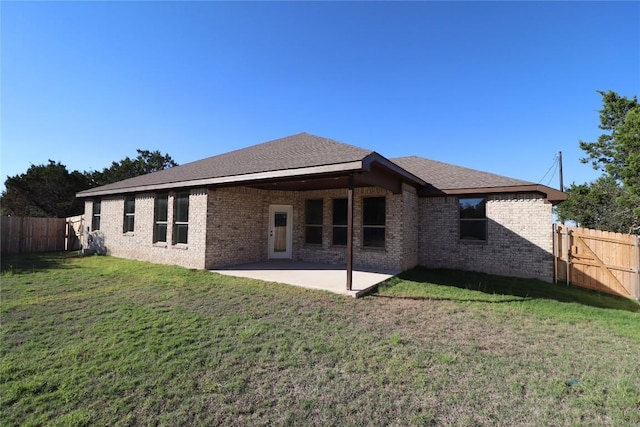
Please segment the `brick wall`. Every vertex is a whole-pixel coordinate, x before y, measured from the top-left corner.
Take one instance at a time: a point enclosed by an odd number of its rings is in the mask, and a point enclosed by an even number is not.
[[[407,269],[419,264],[434,268],[442,267],[486,272],[494,274],[552,279],[552,261],[551,205],[538,195],[504,195],[490,196],[487,203],[488,239],[486,243],[459,241],[458,197],[418,198],[414,188],[404,185],[399,195],[377,187],[358,188],[354,189],[354,267],[397,271]],[[153,243],[155,194],[136,194],[134,233],[123,233],[124,196],[102,198],[101,233],[108,253],[116,256],[195,268],[216,268],[235,264],[265,261],[268,257],[269,206],[273,204],[293,206],[293,224],[292,259],[302,261],[344,264],[346,260],[346,247],[332,245],[332,199],[347,197],[346,189],[293,192],[258,190],[245,187],[190,190],[188,245],[172,245],[173,193],[169,198],[167,243]],[[363,248],[362,243],[362,198],[379,196],[386,197],[385,248]],[[323,199],[323,236],[321,245],[305,244],[305,203],[307,199]],[[92,201],[85,203],[86,224],[91,224]]]
[[[207,221],[206,258],[205,265],[207,269],[222,267],[228,265],[264,261],[267,257],[267,219],[268,213],[263,208],[266,202],[266,192],[242,187],[234,187],[209,190]]]
[[[275,204],[293,206],[293,224],[292,259],[301,261],[341,264],[346,263],[346,247],[332,245],[332,199],[347,197],[347,189],[309,191],[305,192],[268,191],[243,187],[218,188],[209,192],[206,261],[206,268],[216,268],[236,264],[263,261],[268,258],[268,224],[269,206]],[[403,209],[404,200],[417,205],[417,197],[411,187],[405,188],[402,194],[394,194],[381,188],[370,187],[354,189],[354,267],[359,268],[368,268],[388,270],[399,270],[417,265],[417,224],[403,228],[403,220],[407,214],[417,216],[417,211],[412,214]],[[362,197],[386,196],[386,225],[385,248],[362,248]],[[323,236],[321,245],[310,245],[305,243],[305,203],[306,199],[323,199]],[[409,239],[412,243],[406,244]]]
[[[201,214],[207,210],[207,190],[190,190],[189,203],[189,216],[188,243],[184,245],[174,245],[172,241],[171,225],[173,220],[173,193],[169,193],[168,206],[168,230],[166,243],[153,243],[154,217],[154,209],[155,195],[151,193],[135,194],[135,210],[134,231],[130,233],[123,233],[124,208],[124,196],[105,197],[101,199],[101,224],[98,233],[103,239],[107,254],[119,257],[148,261],[165,264],[172,264],[192,268],[204,268],[204,261],[206,228],[206,217]],[[85,216],[87,220],[87,224],[91,224],[93,201],[85,201]]]
[[[488,221],[487,243],[460,241],[459,236],[459,208],[457,197],[437,197],[420,199],[420,252],[419,263],[431,268],[449,268],[476,271],[499,275],[537,278],[548,281],[552,280],[553,269],[552,246],[552,206],[544,201],[544,197],[534,194],[507,194],[488,196],[486,210]]]
[[[401,225],[403,230],[402,265],[402,269],[405,270],[416,266],[419,262],[419,237],[420,233],[419,224],[419,201],[416,189],[403,183],[402,204],[401,202],[402,212],[402,218]]]

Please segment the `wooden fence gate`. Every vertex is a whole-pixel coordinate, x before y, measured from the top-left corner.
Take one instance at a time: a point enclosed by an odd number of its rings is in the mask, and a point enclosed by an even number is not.
[[[625,234],[554,224],[554,233],[555,281],[569,283],[575,286],[601,291],[638,300],[640,296],[640,255],[638,235]]]

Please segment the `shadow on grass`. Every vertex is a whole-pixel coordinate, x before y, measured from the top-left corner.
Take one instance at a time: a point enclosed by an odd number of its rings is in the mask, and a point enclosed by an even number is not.
[[[374,293],[368,296],[379,298],[413,300],[417,301],[422,300],[447,301],[460,302],[480,302],[492,304],[510,303],[527,301],[533,299],[528,297],[518,298],[502,298],[498,300],[489,298],[465,298],[461,296],[460,298],[454,297],[449,297],[433,295],[403,295],[399,293],[387,294]],[[391,289],[393,285],[387,285],[387,289]]]
[[[76,250],[71,252],[41,253],[25,254],[2,256],[0,264],[1,274],[22,274],[46,271],[52,269],[68,269],[77,267],[67,261],[73,258],[77,258],[81,256]]]
[[[427,269],[422,266],[406,271],[380,285],[378,292],[375,296],[379,297],[442,300],[497,303],[519,302],[537,299],[555,300],[559,302],[574,303],[600,308],[623,310],[633,312],[640,312],[640,305],[635,301],[625,298],[560,284],[553,284],[538,280],[498,276],[481,273],[444,269]],[[430,291],[419,284],[427,284],[460,289],[479,292],[489,295],[485,298],[477,298],[467,293],[460,293],[460,298],[451,296],[451,292]],[[518,298],[508,298],[510,296]]]

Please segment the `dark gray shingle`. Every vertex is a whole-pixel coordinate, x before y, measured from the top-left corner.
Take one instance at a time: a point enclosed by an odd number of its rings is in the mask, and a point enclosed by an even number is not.
[[[306,133],[301,133],[294,135],[207,158],[161,171],[132,178],[89,190],[87,192],[113,190],[118,190],[136,187],[143,187],[171,183],[185,183],[196,180],[242,175],[256,173],[343,163],[361,160],[373,152],[372,151]]]
[[[453,165],[416,156],[410,156],[406,157],[389,159],[399,166],[437,188],[443,190],[504,187],[511,186],[536,185],[531,182],[502,176],[495,174]]]

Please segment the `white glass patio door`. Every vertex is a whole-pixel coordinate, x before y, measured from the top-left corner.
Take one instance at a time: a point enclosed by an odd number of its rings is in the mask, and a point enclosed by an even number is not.
[[[268,255],[270,259],[291,259],[292,251],[292,206],[288,205],[270,205],[269,210],[268,245]]]

